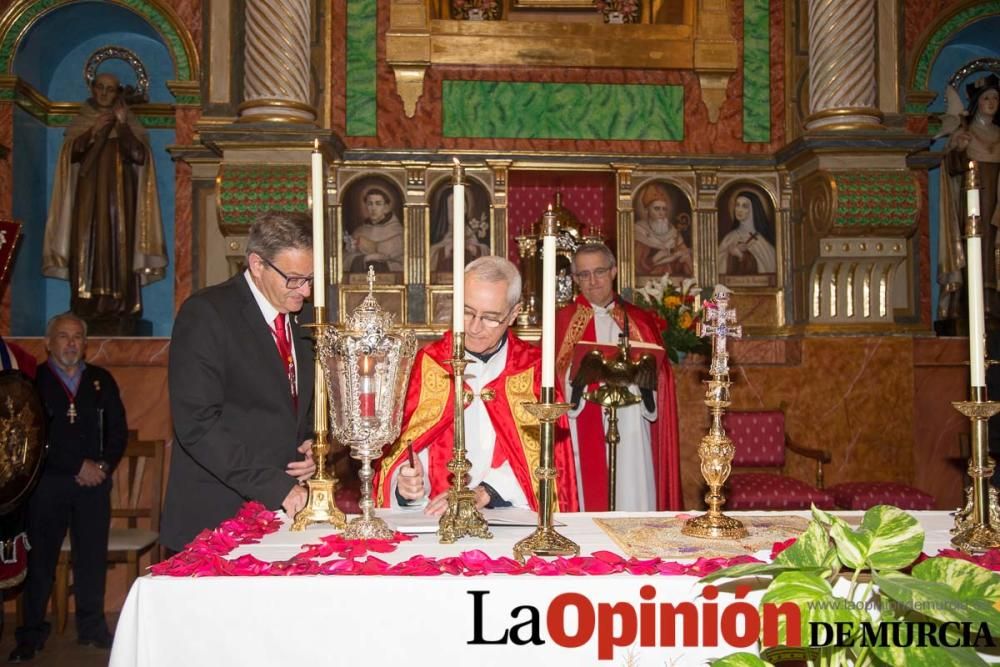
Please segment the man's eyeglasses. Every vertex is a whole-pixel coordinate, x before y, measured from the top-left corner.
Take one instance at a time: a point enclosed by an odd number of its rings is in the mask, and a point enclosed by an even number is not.
[[[289,276],[286,274],[265,257],[261,256],[260,257],[267,265],[281,276],[285,281],[285,285],[287,289],[298,289],[306,285],[313,286],[314,282],[314,277],[312,276],[305,277],[295,276]]]
[[[610,274],[611,267],[605,267],[592,270],[577,272],[573,274],[576,279],[582,282],[585,281],[589,281],[592,279],[596,281],[602,280]]]
[[[512,309],[507,311],[507,313],[499,317],[492,314],[478,314],[467,308],[464,311],[464,320],[467,328],[477,317],[484,327],[495,329],[505,324],[508,316],[510,315]]]

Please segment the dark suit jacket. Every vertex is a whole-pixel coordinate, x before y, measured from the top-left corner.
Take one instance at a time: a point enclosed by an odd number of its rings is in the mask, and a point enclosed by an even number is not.
[[[289,462],[303,459],[296,447],[312,435],[313,349],[309,334],[293,316],[291,326],[297,366],[299,398],[297,413],[293,408],[287,377],[270,330],[242,273],[221,284],[198,291],[183,304],[174,323],[169,362],[169,392],[175,436],[161,530],[161,544],[179,551],[204,528],[213,528],[234,515],[245,500],[258,500],[273,510],[279,507],[296,481],[284,471]]]

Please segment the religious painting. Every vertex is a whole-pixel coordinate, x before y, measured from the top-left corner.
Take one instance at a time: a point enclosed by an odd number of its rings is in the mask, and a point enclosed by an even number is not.
[[[427,316],[426,320],[428,324],[450,327],[453,321],[453,297],[452,286],[435,285],[427,287]]]
[[[405,294],[405,288],[401,286],[375,286],[373,290],[373,296],[384,311],[394,314],[394,322],[404,325],[407,321]],[[361,303],[368,293],[368,286],[343,286],[339,292],[339,310],[341,323]]]
[[[453,257],[453,186],[450,178],[441,178],[437,187],[431,192],[427,243],[429,284],[450,284],[452,280]],[[465,264],[479,257],[492,254],[491,243],[491,201],[489,193],[485,186],[475,179],[468,179],[465,188]]]
[[[342,201],[343,231],[343,267],[344,281],[350,284],[366,284],[368,267],[374,267],[377,284],[402,284],[404,267],[403,194],[393,180],[381,175],[368,175],[352,182],[345,190]]]
[[[659,180],[646,183],[637,190],[633,204],[635,217],[634,236],[635,240],[634,253],[636,284],[640,286],[651,280],[657,280],[668,274],[673,278],[686,278],[694,276],[693,257],[691,236],[692,220],[692,207],[686,195],[678,186],[666,181]]]
[[[769,195],[759,186],[748,183],[735,183],[724,189],[718,200],[718,238],[717,267],[719,280],[730,288],[753,287],[774,287],[777,282],[777,262],[774,205]]]

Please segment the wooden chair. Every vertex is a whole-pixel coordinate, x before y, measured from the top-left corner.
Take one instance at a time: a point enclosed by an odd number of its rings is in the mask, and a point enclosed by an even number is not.
[[[730,474],[726,492],[727,501],[725,510],[794,510],[809,509],[811,503],[823,509],[833,509],[835,505],[833,497],[823,489],[823,464],[831,462],[829,451],[806,448],[792,442],[785,431],[784,413],[780,410],[765,411],[729,412],[724,415],[723,426],[735,445],[733,468],[754,468],[761,471]],[[785,456],[787,451],[816,460],[816,478],[815,487],[784,474]]]
[[[112,524],[109,535],[108,563],[125,563],[128,589],[139,575],[139,558],[152,551],[151,563],[159,561],[158,536],[160,517],[165,445],[164,440],[139,440],[136,431],[130,431],[124,455],[115,472],[112,491]],[[71,554],[69,535],[63,541],[53,589],[53,608],[58,633],[63,633],[67,624]],[[147,477],[150,481],[148,498],[143,496],[143,487]],[[125,527],[116,526],[116,519],[124,520]],[[148,520],[148,527],[140,527],[140,520]]]

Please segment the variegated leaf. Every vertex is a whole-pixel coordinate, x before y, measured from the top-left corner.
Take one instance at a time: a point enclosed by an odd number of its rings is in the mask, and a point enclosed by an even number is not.
[[[711,662],[712,667],[773,667],[772,663],[768,662],[753,654],[743,652],[734,654]]]
[[[920,555],[924,542],[924,531],[915,517],[896,507],[885,505],[879,505],[866,511],[862,523],[862,528],[872,534],[868,561],[873,570],[898,569],[908,566]]]
[[[894,572],[873,573],[873,581],[880,589],[882,594],[901,604],[937,621],[961,623],[966,622],[977,624],[983,622],[988,623],[991,633],[995,636],[1000,636],[1000,612],[985,602],[963,599],[948,585],[934,581],[928,581]]]
[[[832,523],[830,529],[830,534],[836,544],[837,555],[843,564],[852,569],[863,569],[868,559],[872,544],[872,534],[863,528],[855,531],[842,519],[831,515]]]
[[[798,568],[820,568],[824,567],[831,549],[829,537],[821,525],[812,520],[804,533],[797,538],[796,542],[777,555],[775,559],[775,564],[789,565]]]
[[[801,625],[801,644],[806,645],[809,641],[810,624],[814,622],[833,624],[840,622],[848,622],[857,627],[863,617],[861,612],[842,598],[836,597],[829,583],[818,575],[803,572],[792,571],[779,574],[765,592],[762,598],[761,606],[770,603],[779,605],[788,602],[796,604],[799,609]],[[783,615],[778,617],[778,643],[786,643],[787,634],[785,625],[786,620]]]
[[[960,647],[918,646],[914,645],[905,647],[895,646],[872,646],[872,652],[887,665],[913,667],[942,667],[946,666],[961,667],[978,667],[988,664],[970,647]]]

